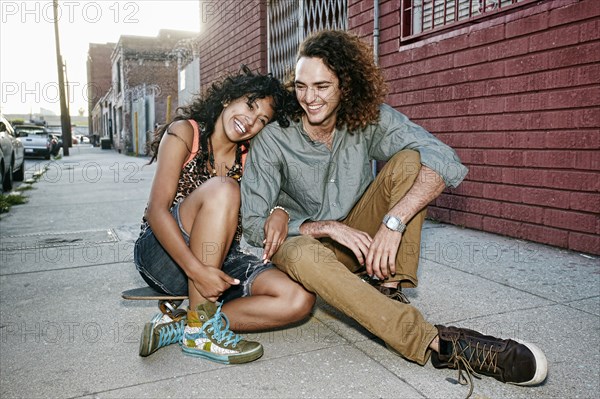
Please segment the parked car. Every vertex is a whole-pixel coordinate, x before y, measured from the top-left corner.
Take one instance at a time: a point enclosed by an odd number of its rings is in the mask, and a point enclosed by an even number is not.
[[[77,140],[78,144],[89,144],[90,142],[89,138],[88,137],[89,131],[87,126],[72,126],[72,137]]]
[[[60,126],[50,125],[46,127],[50,135],[56,140],[58,144],[58,148],[61,148],[63,146],[62,133],[62,127]]]
[[[17,139],[16,134],[11,124],[0,114],[0,184],[3,191],[10,191],[13,185],[13,181],[22,181],[24,177],[25,166],[24,161],[24,148],[21,142]]]
[[[74,144],[89,144],[90,142],[90,138],[84,135],[75,135],[74,137],[73,135]],[[76,141],[78,142],[75,142]]]
[[[22,125],[15,125],[14,127],[16,135],[23,144],[25,153],[25,156],[42,156],[46,159],[50,159],[50,156],[58,154],[58,142],[49,132],[45,127],[31,124],[26,124]]]
[[[49,125],[47,128],[49,132],[53,135],[58,138],[59,142],[59,147],[62,147],[63,143],[63,138],[62,127],[57,125]],[[73,145],[82,143],[81,139],[82,135],[76,134],[75,129],[72,129],[71,136],[71,142]]]

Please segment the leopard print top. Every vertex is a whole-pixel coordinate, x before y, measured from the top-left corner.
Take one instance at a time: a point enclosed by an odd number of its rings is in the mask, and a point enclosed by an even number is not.
[[[177,191],[172,203],[171,208],[183,200],[202,184],[213,177],[208,169],[206,165],[208,160],[201,150],[199,128],[197,122],[193,120],[189,120],[194,129],[194,140],[195,144],[192,153],[183,167],[179,178]],[[242,164],[236,160],[236,163],[228,170],[227,177],[230,177],[240,182],[243,173]],[[242,236],[241,213],[238,217],[237,229],[234,240],[239,242]],[[146,209],[142,221],[140,235],[144,233],[149,226],[145,217]]]

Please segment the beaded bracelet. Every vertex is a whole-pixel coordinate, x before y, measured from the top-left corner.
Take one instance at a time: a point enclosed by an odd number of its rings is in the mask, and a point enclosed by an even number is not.
[[[280,206],[275,206],[270,210],[269,215],[270,215],[277,209],[279,209],[283,211],[287,214],[288,218],[288,224],[291,219],[289,214],[287,210],[284,208]]]

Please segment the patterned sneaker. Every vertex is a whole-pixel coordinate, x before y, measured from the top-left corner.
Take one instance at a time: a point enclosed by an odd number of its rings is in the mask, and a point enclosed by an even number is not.
[[[243,340],[241,336],[237,335],[229,329],[229,321],[226,315],[220,311],[222,304],[207,302],[197,306],[196,310],[188,310],[188,321],[181,344],[182,349],[185,354],[206,358],[213,361],[226,364],[237,364],[251,362],[261,357],[263,353],[263,346],[257,342]]]
[[[371,277],[365,272],[357,274],[361,279],[377,289],[384,295],[391,299],[396,300],[402,303],[409,304],[410,302],[406,295],[402,291],[402,289],[398,283],[398,287],[391,287],[383,286],[383,281],[375,277]]]
[[[143,357],[149,356],[160,348],[181,341],[184,332],[185,322],[187,317],[185,315],[174,320],[166,314],[159,313],[154,316],[150,322],[146,323],[142,332],[139,349],[139,355]]]
[[[505,340],[481,334],[475,331],[461,328],[437,325],[439,337],[439,353],[433,352],[431,358],[433,366],[437,368],[442,368],[446,367],[458,370],[458,382],[464,385],[468,382],[470,387],[468,398],[473,390],[472,375],[478,378],[482,375],[490,376],[502,382],[526,386],[539,384],[545,380],[547,373],[547,361],[545,356],[539,348],[533,344],[509,339]],[[467,373],[468,381],[463,377],[462,370]]]

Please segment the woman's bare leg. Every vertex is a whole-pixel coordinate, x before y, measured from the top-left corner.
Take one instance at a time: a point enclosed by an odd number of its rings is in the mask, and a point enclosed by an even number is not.
[[[238,183],[229,178],[213,178],[203,184],[182,202],[180,209],[180,217],[184,228],[190,235],[190,250],[206,266],[221,268],[229,249],[237,228],[240,193]],[[284,326],[302,320],[309,315],[315,302],[315,296],[276,268],[259,274],[252,286],[252,295],[230,301],[223,306],[223,312],[228,316],[232,330],[239,331],[255,331]],[[194,308],[206,300],[191,281],[188,286],[190,308]]]
[[[240,205],[240,195],[239,184],[231,178],[216,177],[209,180],[203,184],[184,200],[180,207],[180,218],[185,230],[190,236],[190,248],[193,254],[206,266],[221,268],[229,249],[237,228],[238,218],[238,212]],[[197,305],[206,301],[190,280],[188,286],[190,307],[194,309]]]
[[[252,285],[252,295],[233,300],[223,305],[223,312],[227,314],[232,330],[239,331],[258,331],[285,326],[302,320],[309,316],[314,305],[316,297],[299,284],[290,279],[287,275],[277,269],[270,269],[258,275]]]

